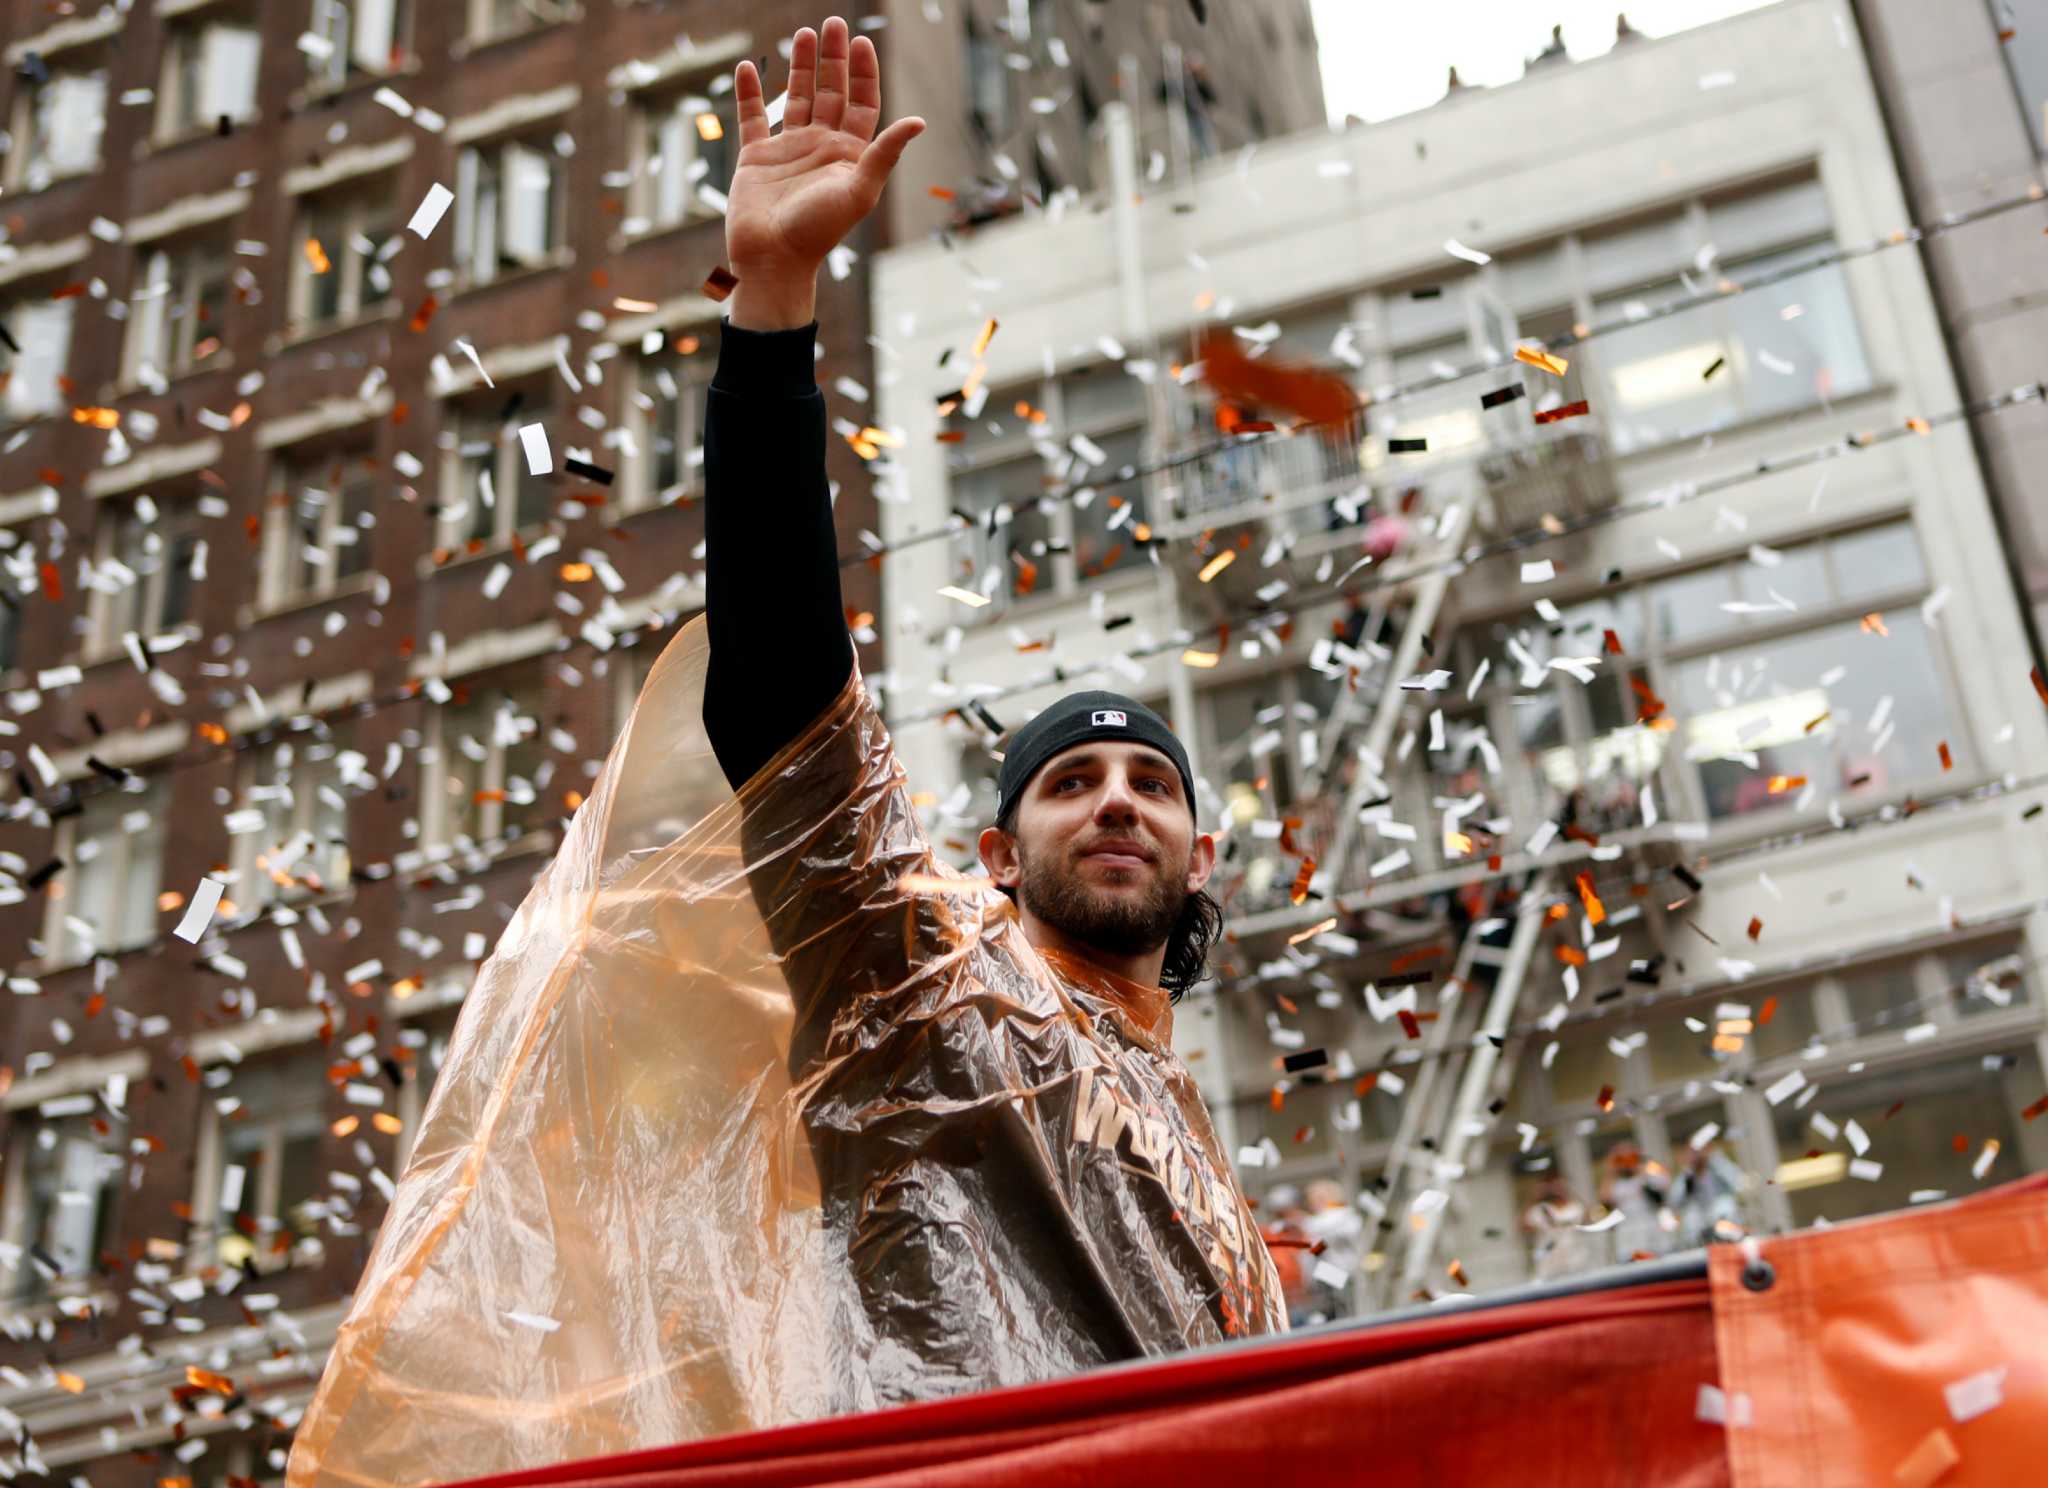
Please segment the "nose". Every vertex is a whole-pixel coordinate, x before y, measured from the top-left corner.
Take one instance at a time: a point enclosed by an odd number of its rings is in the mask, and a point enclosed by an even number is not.
[[[1111,769],[1106,775],[1101,793],[1096,804],[1095,819],[1100,824],[1129,824],[1138,820],[1140,808],[1135,791],[1127,775],[1120,770]]]

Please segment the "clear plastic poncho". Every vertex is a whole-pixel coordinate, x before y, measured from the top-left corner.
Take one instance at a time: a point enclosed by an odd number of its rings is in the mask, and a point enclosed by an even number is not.
[[[701,716],[707,645],[700,620],[660,657],[603,772],[469,992],[410,1158],[296,1440],[288,1473],[292,1487],[441,1483],[1053,1376],[1286,1326],[1279,1284],[1188,1072],[1171,1050],[1167,995],[1030,947],[1008,899],[939,865],[917,820],[883,725],[856,672],[836,702],[734,796],[713,758]]]

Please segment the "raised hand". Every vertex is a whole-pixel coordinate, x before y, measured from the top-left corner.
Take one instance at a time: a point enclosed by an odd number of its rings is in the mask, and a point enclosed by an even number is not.
[[[761,78],[751,61],[739,63],[735,78],[741,145],[727,206],[727,243],[731,270],[739,281],[730,311],[734,325],[751,329],[781,329],[807,324],[814,316],[816,274],[829,253],[873,209],[907,144],[924,130],[922,118],[899,120],[877,135],[881,114],[880,70],[873,42],[864,36],[850,41],[846,21],[833,15],[819,33],[805,26],[794,37],[788,95],[781,133],[771,135]]]

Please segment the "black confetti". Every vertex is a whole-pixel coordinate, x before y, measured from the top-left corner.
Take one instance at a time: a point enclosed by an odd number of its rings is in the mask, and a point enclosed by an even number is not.
[[[1329,1062],[1327,1051],[1321,1047],[1289,1054],[1283,1057],[1283,1069],[1290,1074],[1327,1066]]]
[[[1482,409],[1492,409],[1522,398],[1526,396],[1526,386],[1520,382],[1484,394],[1481,399]]]
[[[616,473],[572,456],[565,456],[564,467],[567,473],[580,476],[593,482],[608,487],[614,483]]]
[[[40,889],[66,866],[65,861],[58,858],[53,858],[35,870],[26,881],[26,886],[32,890]]]
[[[1389,438],[1388,446],[1391,453],[1412,453],[1427,452],[1427,438],[1396,438]]]

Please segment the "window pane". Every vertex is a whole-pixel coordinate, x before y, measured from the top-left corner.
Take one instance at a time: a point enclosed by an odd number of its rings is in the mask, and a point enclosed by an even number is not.
[[[1037,454],[951,476],[951,508],[972,519],[974,525],[954,537],[955,583],[974,592],[990,594],[998,603],[983,614],[991,612],[1007,597],[1020,598],[1052,588],[1052,520],[1039,504],[1046,488],[1046,466]]]
[[[7,361],[0,365],[0,415],[11,422],[59,412],[65,404],[60,380],[67,370],[75,300],[32,300],[8,308],[3,318],[19,352],[7,352]]]
[[[1842,597],[1849,599],[1918,587],[1926,582],[1924,563],[1911,522],[1901,522],[1838,537],[1830,542],[1837,584]]]
[[[1696,759],[1709,812],[1718,818],[1769,809],[1796,800],[1801,776],[1824,796],[1860,790],[1887,793],[1941,772],[1938,746],[1946,741],[1957,758],[1965,751],[1950,715],[1945,676],[1931,637],[1916,613],[1904,610],[1885,617],[1886,636],[1852,622],[1754,647],[1730,648],[1679,666],[1672,702],[1689,758]],[[1756,763],[1732,757],[1753,751]]]
[[[1818,1030],[1815,996],[1815,982],[1784,986],[1752,996],[1753,1019],[1759,1019],[1767,1005],[1770,1009],[1769,1022],[1757,1021],[1747,1041],[1754,1057],[1760,1061],[1796,1054],[1811,1043]]]
[[[1747,561],[1733,565],[1737,594],[1741,602],[1774,606],[1770,613],[1734,617],[1745,623],[1782,621],[1784,612],[1780,601],[1788,601],[1799,611],[1824,605],[1830,596],[1823,543],[1812,543],[1782,551],[1773,565]]]
[[[1120,469],[1136,465],[1141,457],[1144,438],[1142,431],[1133,430],[1094,441],[1107,458],[1096,464],[1079,461],[1069,475],[1070,481],[1100,483],[1094,498],[1083,507],[1077,498],[1073,503],[1073,541],[1078,572],[1083,579],[1148,561],[1144,549],[1135,539],[1135,527],[1146,519],[1142,481],[1116,481]]]
[[[1609,424],[1616,448],[1623,453],[1732,423],[1742,408],[1732,367],[1737,355],[1717,302],[1710,302],[1606,334],[1586,348],[1588,358],[1603,371],[1611,391]],[[1594,322],[1603,326],[1628,314],[1633,298],[1597,302]]]
[[[2009,1067],[1988,1070],[1985,1059],[1975,1057],[1907,1065],[1858,1078],[1823,1082],[1817,1097],[1804,1109],[1780,1108],[1776,1116],[1780,1162],[1777,1182],[1787,1190],[1795,1224],[1804,1227],[1822,1218],[1835,1221],[1906,1207],[1915,1191],[1938,1190],[1952,1198],[2009,1180],[2029,1168],[2018,1112],[2038,1097],[2044,1085],[2040,1060],[2032,1045],[2019,1045],[2005,1054]],[[1847,1166],[1854,1153],[1845,1128],[1853,1118],[1871,1140],[1866,1159],[1883,1165],[1874,1181],[1850,1177]],[[1999,1141],[2001,1151],[1980,1180],[1972,1171],[1987,1139]],[[1827,1140],[1809,1124],[1817,1110],[1844,1131]]]
[[[1755,416],[1801,408],[1869,388],[1870,374],[1841,266],[1818,269],[1717,302],[1718,309],[1726,312],[1737,359],[1731,363],[1748,415]],[[1730,267],[1731,276],[1745,280],[1785,264],[1814,256],[1819,246]]]
[[[1845,972],[1841,978],[1852,1022],[1861,1036],[1886,1029],[1907,1026],[1924,1020],[1928,1012],[1920,1006],[1922,995],[1916,978],[1914,960],[1906,959]]]
[[[105,1138],[96,1133],[91,1117],[36,1120],[29,1128],[24,1178],[26,1211],[22,1238],[56,1263],[65,1281],[86,1276],[95,1265],[100,1251],[110,1247],[124,1161],[120,1153],[126,1129],[116,1123]],[[15,1270],[16,1300],[28,1300],[49,1294],[49,1286],[42,1271],[25,1256]]]

